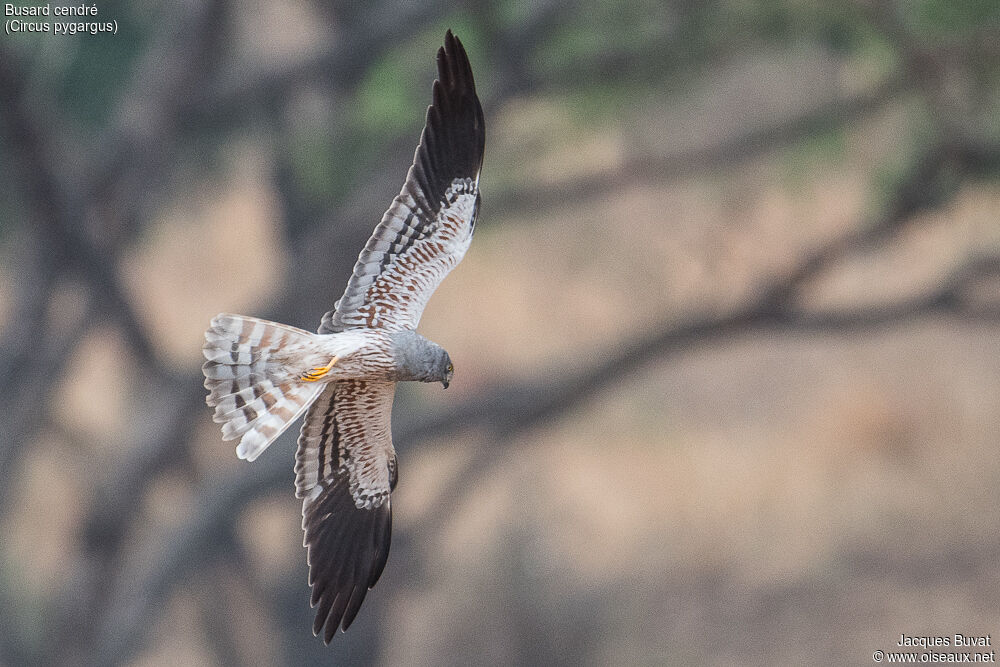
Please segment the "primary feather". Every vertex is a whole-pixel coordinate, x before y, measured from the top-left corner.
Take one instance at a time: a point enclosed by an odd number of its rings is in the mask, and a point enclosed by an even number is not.
[[[461,42],[449,32],[438,54],[439,79],[433,83],[433,103],[427,110],[425,127],[403,186],[360,254],[344,294],[333,310],[324,315],[319,331],[326,334],[354,327],[381,327],[393,329],[415,329],[430,296],[450,270],[462,259],[471,242],[480,201],[478,182],[485,147],[485,130],[483,112],[476,93],[471,67]]]

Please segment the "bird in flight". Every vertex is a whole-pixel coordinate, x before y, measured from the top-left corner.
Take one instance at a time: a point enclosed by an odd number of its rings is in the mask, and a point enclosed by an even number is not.
[[[329,643],[339,627],[347,631],[368,592],[377,582],[386,564],[391,538],[391,494],[399,477],[389,421],[397,381],[441,382],[446,389],[455,371],[447,351],[415,331],[432,292],[463,257],[471,243],[480,203],[479,178],[485,143],[484,118],[465,48],[449,29],[437,56],[438,78],[434,81],[424,129],[404,184],[360,254],[342,297],[323,318],[316,334],[279,323],[224,313],[215,317],[205,335],[203,370],[208,399],[225,440],[240,438],[236,455],[252,462],[304,412],[295,465],[297,497],[301,498],[312,605],[318,607],[313,631]]]

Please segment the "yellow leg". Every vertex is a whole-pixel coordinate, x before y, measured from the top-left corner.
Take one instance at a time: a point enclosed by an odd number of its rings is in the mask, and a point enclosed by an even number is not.
[[[309,382],[314,382],[322,378],[331,370],[340,357],[334,356],[326,366],[320,367],[315,367],[301,376],[301,380]]]

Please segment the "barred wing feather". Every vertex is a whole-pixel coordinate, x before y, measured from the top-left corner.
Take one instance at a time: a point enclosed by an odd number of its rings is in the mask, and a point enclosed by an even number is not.
[[[391,441],[390,420],[395,383],[352,381],[331,382],[307,413],[300,437],[296,461],[296,494],[303,499],[303,524],[313,605],[317,607],[313,631],[329,643],[339,626],[346,630],[359,610],[368,590],[375,585],[386,564],[391,536],[391,493],[396,481],[396,460]]]
[[[480,200],[478,183],[485,142],[483,111],[477,96],[471,66],[461,42],[449,32],[437,57],[439,77],[433,84],[433,98],[411,168],[401,191],[385,214],[360,255],[344,294],[333,309],[323,317],[319,333],[332,333],[355,327],[381,327],[389,329],[415,329],[430,296],[450,270],[462,259],[471,241]]]

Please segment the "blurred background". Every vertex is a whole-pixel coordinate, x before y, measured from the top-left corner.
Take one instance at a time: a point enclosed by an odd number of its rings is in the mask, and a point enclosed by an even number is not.
[[[993,0],[629,2],[233,2],[222,0],[134,3],[99,0],[97,21],[118,21],[117,35],[6,34],[0,40],[0,572],[0,665],[533,665],[863,664],[905,635],[1000,634],[1000,5]],[[200,350],[208,320],[220,310],[270,318],[312,330],[341,293],[358,252],[402,183],[429,103],[436,51],[450,26],[468,48],[489,128],[480,221],[471,251],[430,301],[420,331],[448,349],[458,369],[452,387],[401,386],[392,418],[401,471],[389,565],[349,632],[327,647],[314,637],[293,472],[296,425],[252,465],[238,460],[204,403]]]

